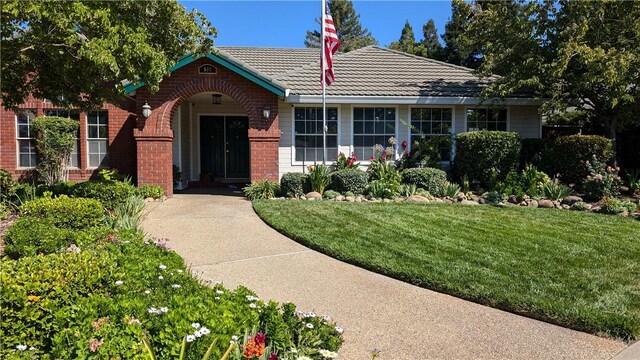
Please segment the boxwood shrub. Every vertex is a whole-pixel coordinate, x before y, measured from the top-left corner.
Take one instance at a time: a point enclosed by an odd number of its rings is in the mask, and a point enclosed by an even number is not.
[[[585,162],[592,159],[594,154],[598,161],[605,163],[609,162],[613,156],[612,143],[610,139],[601,136],[591,135],[572,135],[557,138],[554,145],[554,170],[561,175],[560,180],[566,184],[575,184],[581,189],[583,183],[589,173]]]
[[[125,182],[114,180],[94,180],[75,184],[73,191],[73,195],[76,197],[91,198],[99,200],[107,210],[113,210],[118,203],[122,203],[128,197],[135,194],[137,190],[133,185]]]
[[[299,197],[304,195],[310,191],[310,186],[307,175],[302,173],[291,172],[283,174],[283,175],[280,181],[280,190],[282,195],[286,197]]]
[[[148,198],[159,199],[163,197],[164,195],[164,190],[161,186],[146,184],[136,189],[136,194],[141,197],[145,199]]]
[[[14,259],[24,256],[33,256],[37,254],[45,254],[58,252],[61,249],[66,249],[68,245],[74,242],[75,236],[72,230],[56,228],[49,220],[45,220],[32,217],[23,217],[18,220],[9,228],[4,236],[5,246],[4,250],[6,255]]]
[[[504,180],[509,172],[517,170],[519,165],[521,146],[519,135],[514,132],[490,131],[478,131],[461,133],[456,136],[456,155],[454,165],[456,175],[460,177],[467,175],[469,179],[478,181],[485,186],[491,183],[493,176],[496,176],[496,180]]]
[[[103,223],[105,214],[105,210],[101,203],[95,199],[77,198],[70,198],[64,194],[57,198],[38,198],[28,202],[20,207],[20,214],[23,216],[30,216],[50,221],[55,226],[59,228],[74,229],[82,229],[94,227]]]
[[[329,188],[342,194],[349,192],[356,194],[364,194],[367,188],[369,175],[367,172],[357,169],[345,169],[336,171],[331,174],[331,179]]]
[[[403,184],[412,184],[419,188],[427,190],[431,195],[440,196],[444,193],[447,176],[446,172],[442,170],[434,168],[410,168],[405,170],[402,172]]]

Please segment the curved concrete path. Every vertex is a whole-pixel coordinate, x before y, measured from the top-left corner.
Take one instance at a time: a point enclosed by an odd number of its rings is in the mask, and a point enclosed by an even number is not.
[[[145,231],[156,238],[169,238],[169,245],[206,279],[223,282],[226,287],[233,288],[241,284],[255,291],[261,298],[295,302],[301,311],[330,315],[344,330],[344,346],[338,354],[341,359],[369,359],[369,350],[375,348],[381,350],[380,359],[610,359],[625,348],[626,344],[563,328],[469,302],[414,286],[343,263],[304,247],[273,230],[258,218],[249,202],[240,197],[203,194],[180,194],[162,203],[153,203],[144,222]]]

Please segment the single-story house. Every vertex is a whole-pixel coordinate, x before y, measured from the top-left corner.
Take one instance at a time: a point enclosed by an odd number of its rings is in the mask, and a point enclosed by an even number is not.
[[[137,179],[138,184],[155,184],[163,186],[169,196],[173,191],[173,164],[180,168],[183,179],[177,188],[183,188],[196,181],[251,181],[265,179],[277,180],[286,172],[303,172],[306,166],[322,160],[322,92],[319,73],[319,49],[298,49],[243,47],[219,47],[215,53],[200,57],[186,56],[171,68],[171,75],[162,81],[158,92],[152,94],[143,83],[126,85],[128,96],[118,104],[105,103],[102,108],[86,112],[56,108],[47,100],[31,98],[15,111],[1,110],[0,137],[0,167],[19,177],[33,169],[37,160],[30,131],[30,122],[35,116],[48,115],[68,116],[79,121],[81,130],[70,164],[70,176],[73,181],[88,179],[101,167],[113,167]],[[366,166],[374,144],[386,145],[388,137],[394,136],[399,144],[416,136],[407,124],[411,124],[429,136],[443,136],[481,129],[514,131],[525,137],[541,137],[540,102],[523,94],[488,104],[479,100],[479,93],[490,79],[480,81],[469,69],[376,46],[370,46],[352,52],[336,54],[334,61],[336,80],[327,90],[328,159],[334,160],[339,152],[355,155]],[[143,115],[145,103],[151,108],[148,118]],[[455,149],[444,151],[444,157],[452,157]]]

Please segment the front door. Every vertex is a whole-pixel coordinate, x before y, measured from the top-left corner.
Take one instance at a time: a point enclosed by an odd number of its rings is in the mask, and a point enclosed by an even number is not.
[[[240,116],[200,116],[201,171],[203,175],[207,174],[212,175],[212,179],[249,179],[249,151],[248,128],[248,117]]]

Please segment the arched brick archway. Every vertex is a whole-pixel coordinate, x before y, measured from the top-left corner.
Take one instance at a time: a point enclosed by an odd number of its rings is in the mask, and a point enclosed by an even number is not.
[[[173,193],[172,170],[172,149],[173,133],[171,123],[175,112],[183,102],[192,96],[202,92],[214,92],[226,95],[237,101],[245,111],[249,119],[250,165],[250,177],[252,181],[265,179],[278,180],[278,146],[280,135],[278,120],[278,99],[276,95],[248,80],[224,68],[219,68],[217,76],[203,76],[197,74],[197,67],[208,61],[204,58],[173,73],[160,84],[160,90],[154,94],[149,93],[145,88],[141,88],[136,95],[139,118],[138,127],[134,131],[137,147],[137,172],[138,184],[154,184],[162,186],[169,197]],[[141,116],[143,104],[147,101],[152,109],[151,116],[146,120]],[[262,110],[267,105],[272,111],[269,119],[262,118]]]

